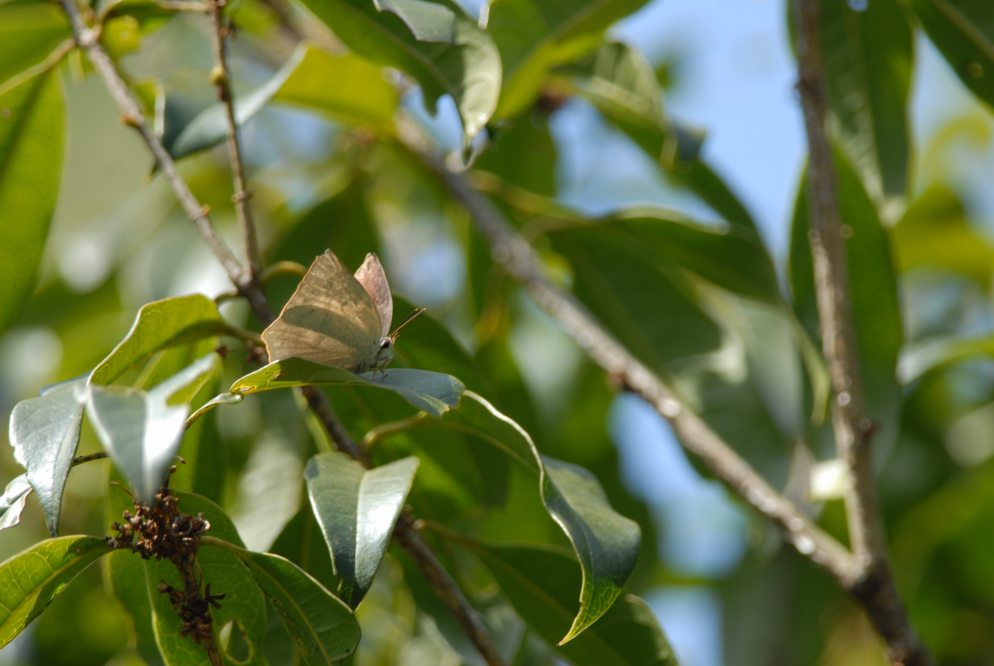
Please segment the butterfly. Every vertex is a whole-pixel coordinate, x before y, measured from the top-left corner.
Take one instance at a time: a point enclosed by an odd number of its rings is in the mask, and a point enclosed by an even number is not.
[[[391,360],[393,346],[401,328],[425,309],[419,308],[391,333],[389,332],[393,314],[393,302],[388,282],[381,263],[375,254],[369,253],[355,274],[351,274],[334,253],[327,250],[315,259],[277,318],[263,331],[262,336],[271,362],[291,358],[300,358],[360,373],[384,367]]]

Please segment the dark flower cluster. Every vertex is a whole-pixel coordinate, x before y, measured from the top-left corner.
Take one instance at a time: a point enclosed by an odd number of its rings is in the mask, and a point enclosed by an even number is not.
[[[123,511],[123,522],[116,522],[111,526],[115,534],[107,538],[108,544],[115,548],[131,550],[145,559],[168,560],[175,565],[183,581],[182,590],[163,582],[158,587],[159,592],[168,595],[171,604],[183,623],[182,634],[205,646],[213,644],[211,607],[218,608],[225,594],[211,594],[209,583],[205,587],[196,560],[201,535],[210,529],[210,524],[202,514],[193,515],[182,513],[179,509],[177,497],[164,484],[149,506],[134,499],[134,511]]]

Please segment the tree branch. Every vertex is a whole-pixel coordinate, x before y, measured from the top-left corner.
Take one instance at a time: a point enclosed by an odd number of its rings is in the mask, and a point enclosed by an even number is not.
[[[869,445],[872,424],[865,414],[863,391],[852,314],[846,257],[844,225],[840,215],[832,151],[826,129],[827,97],[823,75],[820,4],[818,0],[794,0],[799,78],[798,85],[809,149],[808,195],[810,214],[810,237],[818,312],[821,326],[823,352],[829,369],[833,387],[832,420],[837,449],[850,474],[845,499],[849,532],[858,575],[850,590],[863,605],[875,627],[887,642],[892,662],[898,664],[929,664],[930,657],[910,624],[889,566],[883,527],[876,496]]]
[[[242,269],[238,260],[211,225],[207,207],[200,205],[195,196],[179,174],[174,162],[166,149],[145,120],[142,110],[115,65],[99,42],[99,32],[88,28],[73,0],[61,0],[62,6],[69,19],[76,44],[86,53],[94,68],[104,81],[111,96],[121,110],[123,122],[137,130],[149,148],[163,172],[185,212],[235,284],[240,286]]]
[[[180,174],[173,159],[145,120],[125,81],[98,40],[99,35],[87,27],[73,0],[61,0],[63,8],[69,18],[76,44],[84,50],[124,115],[126,122],[137,130],[159,163],[174,192],[188,216],[196,225],[235,286],[249,303],[258,320],[265,325],[273,320],[272,309],[261,287],[251,271],[245,276],[238,261],[213,229],[206,208],[200,204]],[[415,529],[410,518],[406,515],[396,525],[394,534],[398,541],[410,554],[434,589],[456,618],[489,666],[504,666],[490,636],[473,608]],[[338,448],[368,466],[368,458],[340,424],[326,396],[316,388],[312,386],[300,389],[308,404]]]
[[[476,227],[489,243],[494,260],[516,279],[598,365],[621,380],[627,390],[640,396],[668,421],[684,447],[699,458],[721,480],[747,502],[781,529],[787,541],[803,555],[828,571],[840,581],[851,581],[853,569],[852,557],[844,547],[817,526],[789,500],[770,486],[760,475],[694,413],[683,405],[661,379],[634,357],[569,294],[560,289],[545,277],[533,249],[526,240],[516,233],[489,199],[474,189],[463,175],[454,173],[430,153],[419,138],[401,124],[402,144],[435,175],[452,196],[467,209]]]
[[[244,165],[239,136],[239,126],[236,118],[229,65],[228,67],[226,40],[230,30],[223,15],[226,0],[209,0],[212,28],[212,47],[214,62],[214,68],[210,77],[218,92],[218,96],[224,108],[227,125],[227,143],[234,190],[233,199],[237,219],[242,232],[244,249],[248,266],[248,274],[247,279],[253,283],[257,283],[261,270],[261,264],[256,231],[249,203],[250,194],[247,190],[244,172]]]

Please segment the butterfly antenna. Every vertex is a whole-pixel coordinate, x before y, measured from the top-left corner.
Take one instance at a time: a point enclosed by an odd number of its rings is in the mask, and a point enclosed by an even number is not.
[[[395,343],[401,330],[413,320],[421,314],[426,311],[426,307],[418,307],[401,323],[387,336],[391,343]]]

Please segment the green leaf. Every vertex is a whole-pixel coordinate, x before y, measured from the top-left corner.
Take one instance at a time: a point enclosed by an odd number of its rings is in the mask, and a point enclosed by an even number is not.
[[[328,591],[315,579],[287,559],[270,553],[255,553],[214,541],[205,541],[205,545],[221,546],[238,557],[247,568],[272,605],[290,636],[296,644],[305,663],[310,665],[331,664],[353,653],[360,637],[360,627],[348,606]]]
[[[352,608],[357,607],[370,586],[388,545],[396,520],[410,491],[419,460],[411,456],[370,470],[343,453],[331,452],[312,457],[304,471],[311,503],[329,548],[335,573],[344,580],[339,594]]]
[[[976,96],[994,108],[994,5],[983,0],[911,0],[911,4],[924,30],[965,86]]]
[[[572,594],[582,574],[573,560],[561,552],[547,548],[508,546],[489,546],[473,544],[470,548],[480,556],[519,615],[548,643],[556,645],[558,638],[569,624],[572,614]],[[652,611],[640,598],[633,595],[625,595],[617,600],[595,625],[567,645],[559,645],[558,650],[574,664],[604,666],[637,664],[641,666],[676,666],[678,662]]]
[[[393,133],[393,117],[399,105],[397,89],[388,81],[382,68],[353,53],[332,53],[313,46],[307,49],[294,70],[275,94],[273,101],[319,112],[345,124],[369,127],[382,133]]]
[[[356,375],[346,370],[295,358],[274,362],[235,381],[229,392],[236,394],[249,394],[263,391],[314,384],[351,385],[375,387],[395,392],[415,407],[437,417],[458,405],[464,388],[458,379],[450,375],[423,370],[404,368],[391,368]]]
[[[602,616],[621,593],[623,585],[634,565],[640,542],[640,530],[638,524],[612,510],[595,476],[581,467],[540,455],[529,435],[516,423],[478,395],[467,391],[461,406],[438,421],[423,421],[422,425],[435,428],[450,428],[473,435],[496,447],[517,462],[538,475],[543,502],[549,514],[569,538],[580,564],[582,575],[579,607],[572,624],[562,642],[573,639]]]
[[[79,441],[85,399],[83,395],[85,383],[82,379],[64,383],[51,388],[40,397],[23,400],[14,407],[10,417],[9,436],[16,460],[27,470],[27,478],[39,498],[49,531],[53,536],[57,533],[64,488]]]
[[[898,266],[902,273],[923,268],[950,272],[974,281],[981,289],[986,289],[994,275],[994,245],[980,224],[972,221],[960,195],[943,185],[934,185],[917,196],[891,231]]]
[[[230,329],[221,316],[214,301],[201,294],[191,294],[184,296],[174,297],[148,303],[141,308],[129,333],[91,373],[89,379],[89,384],[110,384],[139,362],[166,348],[222,334]]]
[[[569,261],[573,272],[575,293],[627,348],[656,372],[666,374],[674,361],[714,350],[720,345],[720,329],[696,302],[691,284],[672,261],[667,261],[668,248],[664,239],[651,242],[632,233],[626,225],[610,223],[586,227],[574,227],[549,234],[555,249]]]
[[[846,245],[850,300],[861,374],[865,390],[866,416],[879,426],[873,440],[885,449],[896,438],[901,396],[896,374],[898,357],[903,337],[903,327],[900,314],[897,281],[888,232],[881,224],[876,208],[863,188],[860,179],[841,151],[835,150],[834,157],[838,198],[842,222],[850,232]],[[820,340],[817,307],[808,234],[809,230],[807,179],[806,175],[800,186],[792,225],[789,267],[795,310],[813,340]]]
[[[46,3],[34,3],[32,4],[11,4],[0,6],[0,44],[3,44],[3,56],[0,60],[0,90],[15,76],[42,62],[62,41],[72,37],[68,22],[63,11],[55,5]]]
[[[591,235],[615,235],[626,238],[627,242],[642,245],[658,257],[656,261],[677,266],[735,294],[773,304],[780,303],[779,288],[773,264],[759,235],[750,229],[739,225],[703,225],[673,211],[650,207],[634,207],[619,210],[592,222],[580,222],[566,229],[565,234],[569,235],[569,229],[587,229]]]
[[[149,503],[165,479],[167,469],[172,463],[183,433],[188,409],[184,406],[170,406],[142,391],[123,387],[91,385],[87,397],[87,412],[99,439],[124,475],[134,487],[137,494],[144,502]]]
[[[828,92],[833,118],[837,125],[840,144],[846,151],[852,163],[864,177],[868,189],[876,196],[903,198],[907,187],[909,164],[909,134],[907,112],[913,55],[912,31],[904,12],[896,0],[874,0],[855,10],[851,3],[825,0],[821,3],[822,46]]]
[[[228,129],[227,112],[224,103],[218,102],[202,110],[187,123],[181,127],[172,127],[167,123],[162,138],[163,143],[170,155],[177,160],[220,144],[227,137]],[[278,92],[303,59],[306,51],[302,48],[297,50],[271,78],[250,92],[234,95],[234,116],[240,128],[265,107]]]
[[[32,489],[26,474],[22,474],[15,477],[8,482],[0,498],[0,531],[18,525],[25,505],[27,497]]]
[[[146,562],[132,552],[118,550],[113,552],[103,560],[105,580],[111,591],[118,599],[131,619],[135,637],[136,649],[144,661],[151,666],[156,666],[163,663],[156,641],[152,619],[152,608],[145,575]],[[113,520],[120,519],[118,514]]]
[[[498,48],[504,71],[504,80],[496,117],[503,118],[518,114],[534,101],[540,91],[549,70],[554,66],[574,59],[598,47],[605,31],[612,23],[634,12],[645,4],[645,0],[575,0],[571,2],[540,0],[494,0],[489,6],[488,31]]]
[[[45,540],[0,564],[0,647],[7,645],[36,617],[63,592],[67,585],[82,571],[99,558],[112,551],[103,538],[84,536],[70,536]]]
[[[64,101],[57,73],[50,71],[31,78],[0,94],[0,235],[3,239],[0,249],[0,332],[8,326],[31,294],[59,191],[65,134]]]
[[[994,358],[994,337],[986,335],[977,337],[970,337],[930,339],[916,344],[906,346],[902,351],[898,369],[898,373],[902,384],[908,384],[917,380],[927,373],[951,365],[975,358]]]
[[[99,439],[142,500],[148,503],[160,487],[173,460],[186,426],[186,418],[190,408],[187,402],[198,391],[206,376],[213,376],[217,369],[217,355],[210,353],[147,392],[130,388],[90,384],[87,396],[87,410]]]
[[[624,133],[671,176],[695,194],[731,225],[750,229],[759,239],[756,224],[748,210],[716,172],[701,158],[700,149],[704,139],[667,119],[661,104],[662,94],[654,70],[643,54],[625,43],[609,41],[588,57],[563,68],[561,74],[567,77],[569,83],[608,120]]]
[[[485,126],[496,108],[501,79],[500,57],[489,35],[481,30],[455,3],[430,2],[425,0],[304,0],[304,4],[351,49],[363,57],[398,69],[414,78],[420,85],[428,108],[434,113],[438,98],[445,94],[451,95],[460,113],[466,142]]]

